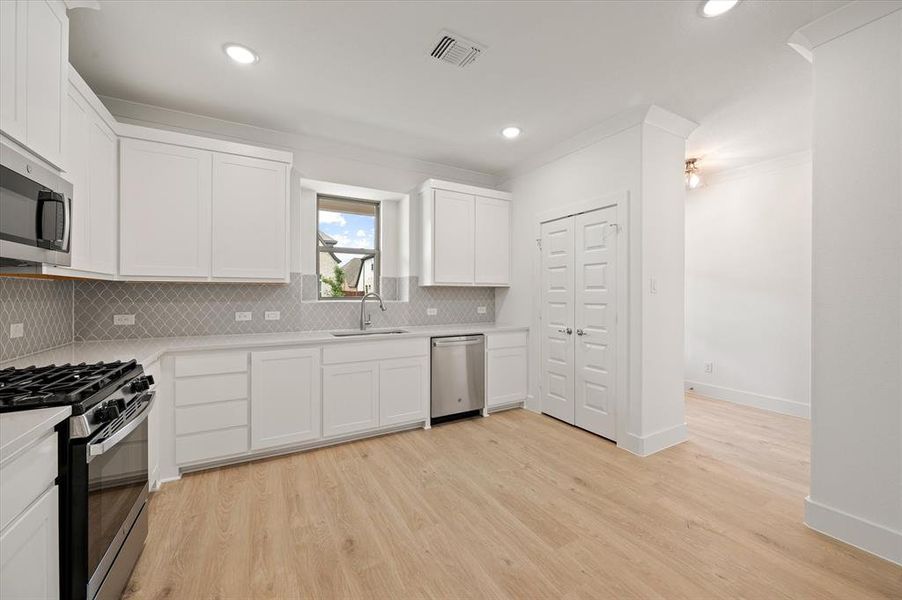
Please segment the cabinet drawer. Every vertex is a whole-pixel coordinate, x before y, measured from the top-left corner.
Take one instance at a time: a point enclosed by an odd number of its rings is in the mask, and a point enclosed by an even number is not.
[[[356,342],[329,345],[323,348],[322,364],[330,364],[380,360],[421,356],[427,356],[429,351],[427,338],[406,338],[405,339]]]
[[[241,399],[246,399],[248,394],[248,377],[246,373],[236,373],[232,374],[204,376],[175,380],[175,406],[186,406]]]
[[[195,434],[176,438],[176,462],[180,465],[195,462],[220,459],[248,452],[248,434],[246,426],[226,430]]]
[[[232,373],[245,373],[248,369],[248,352],[229,352],[227,353],[208,353],[193,355],[175,356],[174,371],[175,377],[187,377],[201,375],[208,375]]]
[[[58,440],[56,431],[52,431],[33,446],[25,450],[0,469],[0,531],[4,528],[42,494],[53,485],[58,472]]]
[[[248,409],[248,400],[236,400],[219,403],[176,408],[176,416],[175,427],[176,435],[183,435],[218,430],[233,427],[247,425]]]
[[[527,332],[522,331],[520,332],[508,332],[487,334],[486,339],[486,346],[487,350],[506,348],[527,347]]]

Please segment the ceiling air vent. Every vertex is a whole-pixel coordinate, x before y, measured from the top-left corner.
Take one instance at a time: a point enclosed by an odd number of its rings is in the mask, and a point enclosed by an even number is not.
[[[486,48],[485,46],[457,35],[446,30],[440,32],[439,37],[431,52],[431,56],[436,59],[462,68],[472,64]]]

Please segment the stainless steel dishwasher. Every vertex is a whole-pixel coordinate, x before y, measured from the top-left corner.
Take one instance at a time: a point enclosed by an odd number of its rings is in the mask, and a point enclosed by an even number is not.
[[[485,344],[483,335],[468,335],[448,337],[433,337],[431,352],[431,415],[432,419],[481,410],[485,404]]]

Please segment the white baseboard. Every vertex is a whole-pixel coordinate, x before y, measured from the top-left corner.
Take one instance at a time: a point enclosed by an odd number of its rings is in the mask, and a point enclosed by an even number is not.
[[[810,419],[810,408],[809,404],[783,398],[765,395],[693,381],[686,380],[685,388],[688,392],[691,388],[694,393],[711,398],[775,412],[782,414]]]
[[[808,496],[805,501],[805,522],[807,526],[816,531],[902,566],[902,532],[888,528],[815,501]]]
[[[627,433],[624,440],[618,441],[618,446],[640,456],[645,457],[665,449],[683,442],[688,439],[688,430],[686,424],[682,424],[643,436]]]
[[[526,409],[536,413],[542,413],[537,399],[533,394],[528,394],[524,406],[525,410]]]

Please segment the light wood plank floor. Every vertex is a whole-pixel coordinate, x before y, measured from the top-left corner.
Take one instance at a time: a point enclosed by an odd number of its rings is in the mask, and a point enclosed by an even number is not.
[[[635,457],[604,440],[554,420],[522,410],[303,453],[190,475],[165,487],[151,500],[151,532],[125,598],[587,598],[902,598],[902,568],[811,531],[802,524],[803,500],[808,488],[808,421],[690,396],[686,411],[692,440],[646,459]]]

